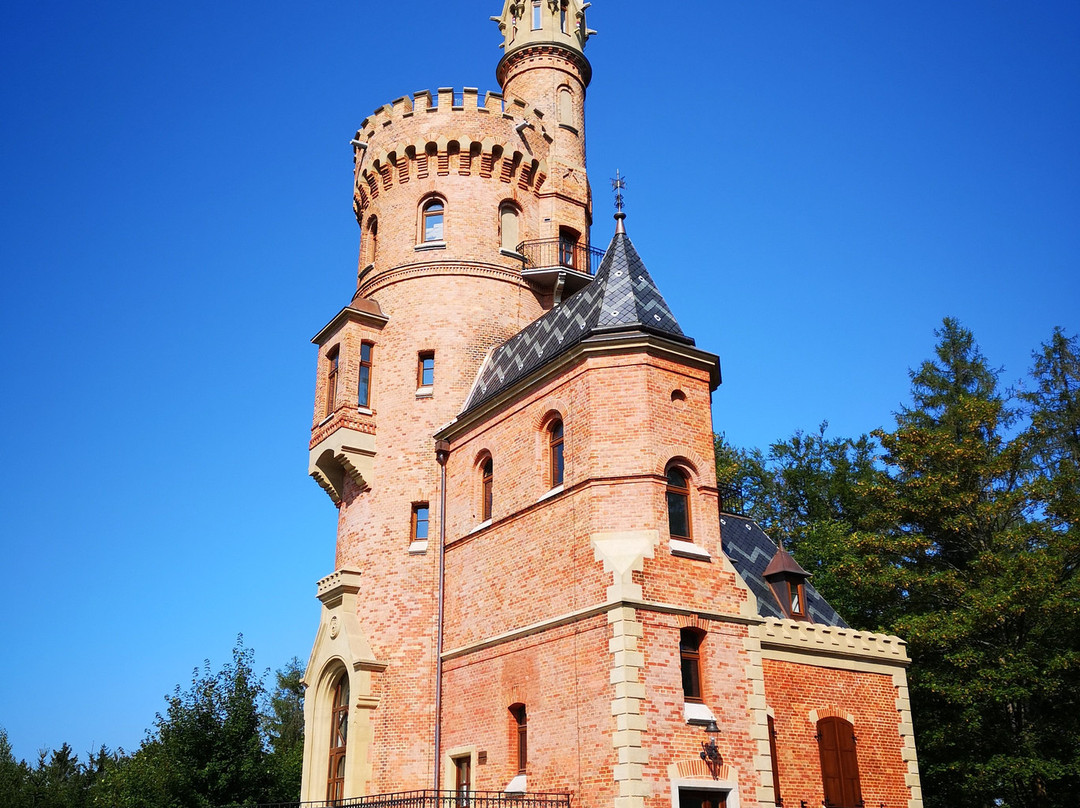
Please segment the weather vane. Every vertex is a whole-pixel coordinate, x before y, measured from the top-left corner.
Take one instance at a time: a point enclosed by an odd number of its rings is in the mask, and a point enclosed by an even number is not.
[[[621,175],[620,171],[617,168],[616,177],[610,181],[612,188],[615,193],[615,205],[618,213],[623,214],[624,203],[623,192],[626,188],[626,180]]]

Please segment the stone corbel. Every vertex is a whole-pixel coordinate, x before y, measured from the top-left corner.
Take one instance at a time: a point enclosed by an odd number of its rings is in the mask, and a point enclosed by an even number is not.
[[[376,453],[374,435],[346,427],[340,427],[314,446],[309,452],[309,473],[337,505],[342,501],[346,476],[362,489],[368,487],[373,468],[373,459]]]

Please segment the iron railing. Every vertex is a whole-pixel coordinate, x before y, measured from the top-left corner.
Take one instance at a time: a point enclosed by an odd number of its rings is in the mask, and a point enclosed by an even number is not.
[[[570,808],[570,794],[563,792],[512,793],[485,791],[453,791],[416,790],[410,791],[366,796],[330,801],[278,803],[254,806],[250,808]],[[238,806],[222,806],[219,808],[241,808]]]
[[[605,251],[559,239],[546,239],[521,242],[517,247],[516,252],[523,256],[524,269],[533,269],[562,267],[590,275],[595,275]]]

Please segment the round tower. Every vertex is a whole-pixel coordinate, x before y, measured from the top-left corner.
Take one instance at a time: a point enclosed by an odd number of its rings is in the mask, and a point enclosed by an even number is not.
[[[588,182],[584,172],[582,100],[588,72],[580,47],[529,56],[556,66],[537,69],[507,59],[526,52],[515,46],[503,58],[506,88],[520,87],[522,96],[444,88],[403,97],[381,107],[363,121],[354,138],[354,209],[362,236],[354,299],[313,338],[320,350],[308,470],[339,508],[335,572],[319,583],[324,615],[305,679],[309,689],[303,799],[329,799],[428,786],[435,765],[430,748],[414,749],[415,738],[431,736],[435,697],[440,470],[432,436],[459,414],[487,354],[590,279]],[[567,85],[575,96],[572,117],[558,124],[559,92]]]
[[[591,216],[591,194],[586,174],[585,121],[585,95],[591,76],[591,66],[584,52],[587,39],[596,33],[587,27],[585,13],[590,4],[574,0],[506,0],[501,16],[491,18],[498,23],[504,39],[502,46],[505,52],[496,69],[496,77],[506,96],[520,99],[541,112],[551,139],[549,159],[552,179],[543,193],[542,238],[578,239],[579,244],[587,245]]]

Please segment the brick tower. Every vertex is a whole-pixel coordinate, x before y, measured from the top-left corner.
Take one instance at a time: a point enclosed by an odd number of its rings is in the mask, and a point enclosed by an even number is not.
[[[901,640],[851,631],[814,590],[805,572],[750,521],[720,512],[712,453],[711,395],[720,382],[719,360],[685,335],[626,233],[621,211],[605,253],[589,246],[592,209],[585,157],[584,100],[592,69],[583,54],[590,32],[579,0],[507,0],[498,21],[505,51],[495,71],[503,94],[444,88],[397,99],[366,118],[354,137],[354,209],[362,234],[356,294],[314,338],[319,358],[308,471],[339,508],[335,572],[318,582],[321,617],[306,675],[303,800],[319,802],[423,789],[416,806],[460,804],[466,792],[488,791],[487,804],[636,808],[778,806],[781,798],[853,808],[865,804],[915,808],[920,804]],[[854,751],[855,730],[871,744]],[[436,788],[455,793],[439,803]]]

